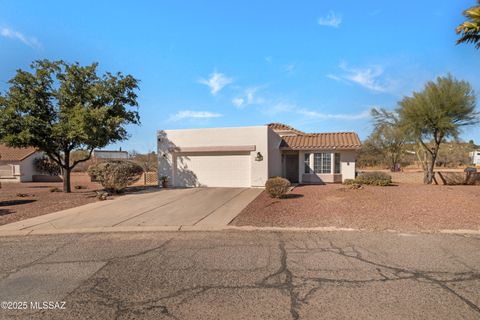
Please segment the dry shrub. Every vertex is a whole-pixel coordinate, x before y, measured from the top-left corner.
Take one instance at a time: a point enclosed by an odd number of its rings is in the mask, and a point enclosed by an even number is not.
[[[121,192],[128,186],[138,181],[143,172],[142,166],[130,161],[118,161],[110,161],[91,166],[88,169],[88,173],[93,180],[100,182],[107,191],[117,193]]]
[[[265,185],[266,190],[269,195],[273,198],[280,198],[285,195],[288,191],[290,187],[291,183],[287,179],[279,177],[273,177],[268,179]]]

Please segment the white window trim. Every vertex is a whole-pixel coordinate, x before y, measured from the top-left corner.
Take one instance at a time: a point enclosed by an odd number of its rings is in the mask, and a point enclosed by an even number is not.
[[[309,173],[304,173],[307,174],[330,174],[334,175],[335,174],[342,174],[341,165],[341,153],[332,151],[312,151],[308,152],[305,152],[305,154],[309,153],[309,158],[310,168]],[[331,160],[330,173],[316,173],[314,168],[315,166],[315,154],[319,154],[320,153],[329,153],[331,158]],[[339,153],[340,157],[340,161],[339,168],[340,172],[339,173],[335,173],[335,153]],[[304,164],[305,166],[305,161]]]

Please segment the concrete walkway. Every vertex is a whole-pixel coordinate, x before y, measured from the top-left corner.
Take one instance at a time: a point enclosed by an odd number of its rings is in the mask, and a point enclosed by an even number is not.
[[[220,228],[225,226],[239,214],[241,210],[261,193],[263,189],[237,188],[196,188],[194,189],[170,189],[141,194],[127,195],[116,199],[93,203],[5,225],[0,227],[0,234],[17,233],[61,233],[110,230],[108,231],[117,231],[137,229],[146,230],[178,230],[183,227],[210,228]]]

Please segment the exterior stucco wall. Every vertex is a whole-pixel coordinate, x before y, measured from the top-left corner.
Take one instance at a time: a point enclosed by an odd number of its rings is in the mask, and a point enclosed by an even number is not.
[[[42,156],[42,152],[36,152],[30,156],[20,162],[19,168],[20,170],[19,180],[22,182],[29,182],[33,181],[33,175],[37,175],[42,173],[35,170],[34,162],[36,158],[38,158]]]
[[[342,182],[346,179],[355,179],[356,165],[356,160],[357,152],[353,150],[346,150],[341,152],[340,161],[341,159],[341,164]]]
[[[311,151],[299,151],[299,174],[301,183],[338,183],[342,182],[346,179],[355,179],[355,171],[356,151],[352,150],[313,150]],[[305,153],[321,153],[319,152],[334,153],[340,153],[340,166],[341,170],[340,174],[327,174],[305,173],[305,166],[304,159]]]
[[[282,176],[283,172],[282,151],[279,149],[282,139],[274,130],[268,128],[268,177],[278,176]]]
[[[250,180],[251,186],[263,186],[268,178],[269,162],[268,126],[253,126],[251,127],[226,128],[186,129],[188,130],[164,130],[158,132],[158,147],[159,167],[158,172],[159,176],[166,175],[169,179],[171,184],[173,180],[174,169],[176,166],[174,148],[210,147],[231,146],[255,146],[255,151],[250,151]],[[258,151],[263,157],[262,161],[255,161]]]

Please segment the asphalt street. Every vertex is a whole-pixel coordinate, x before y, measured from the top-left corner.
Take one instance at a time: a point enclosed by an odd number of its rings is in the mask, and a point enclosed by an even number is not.
[[[351,232],[278,232],[256,231],[224,231],[220,232],[157,232],[45,235],[0,237],[0,284],[0,319],[353,319],[480,319],[480,236]]]

